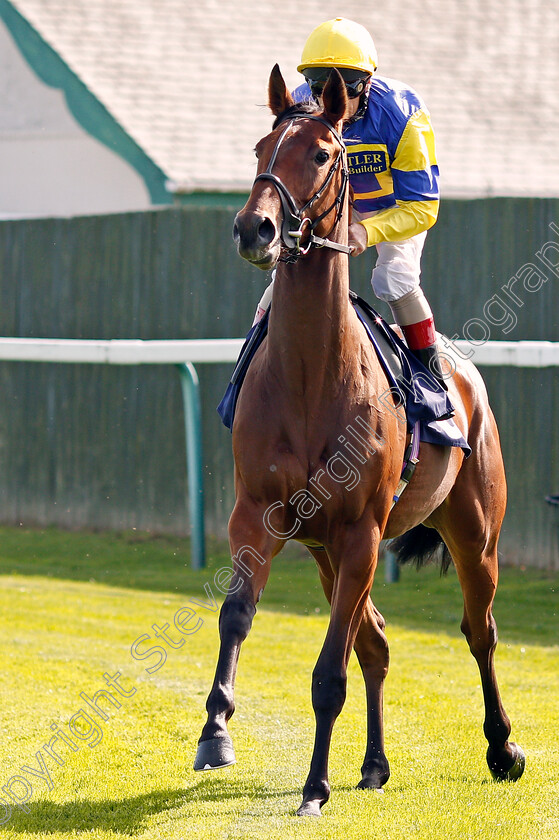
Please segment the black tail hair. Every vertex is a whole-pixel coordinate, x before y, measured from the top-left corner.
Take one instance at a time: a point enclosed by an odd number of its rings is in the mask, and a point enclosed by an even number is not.
[[[438,531],[420,524],[392,541],[389,546],[390,550],[396,557],[398,563],[403,564],[413,562],[418,569],[431,562],[440,563],[441,575],[446,574],[451,564],[452,559],[449,551]]]

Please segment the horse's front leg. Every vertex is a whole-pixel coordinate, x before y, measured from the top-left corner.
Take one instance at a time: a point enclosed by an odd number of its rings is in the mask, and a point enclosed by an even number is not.
[[[228,593],[222,606],[219,619],[220,648],[214,681],[206,705],[208,716],[201,735],[194,764],[194,770],[218,769],[235,763],[235,755],[231,738],[227,730],[227,723],[234,711],[234,686],[241,645],[249,633],[258,601],[267,581],[272,557],[280,550],[282,544],[268,533],[263,522],[264,511],[244,502],[237,501],[229,523],[230,546],[232,555],[233,571]]]
[[[316,722],[315,739],[310,770],[303,791],[303,801],[297,812],[299,816],[319,816],[322,805],[328,800],[330,793],[328,777],[328,757],[333,726],[342,709],[346,697],[347,665],[365,609],[375,570],[379,545],[378,532],[373,539],[372,533],[360,529],[359,534],[354,533],[338,548],[328,550],[335,576],[332,592],[330,621],[325,641],[313,673],[312,684],[312,700]]]

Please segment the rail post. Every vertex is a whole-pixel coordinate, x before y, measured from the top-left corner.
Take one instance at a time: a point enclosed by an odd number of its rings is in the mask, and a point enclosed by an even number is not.
[[[389,541],[384,551],[385,571],[385,582],[389,584],[398,582],[400,578],[400,569],[395,555],[391,550]]]
[[[190,362],[177,364],[180,377],[183,401],[186,442],[187,475],[189,500],[189,514],[191,529],[191,564],[194,569],[201,569],[206,565],[205,552],[204,499],[202,452],[202,439],[201,408],[199,388],[199,379],[194,365]]]

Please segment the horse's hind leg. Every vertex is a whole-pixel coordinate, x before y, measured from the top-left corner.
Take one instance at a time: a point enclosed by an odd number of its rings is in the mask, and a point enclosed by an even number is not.
[[[484,732],[488,742],[487,762],[494,779],[512,781],[518,779],[524,770],[525,760],[522,750],[515,743],[507,741],[511,730],[510,721],[502,705],[494,665],[494,653],[497,642],[497,627],[492,612],[492,607],[497,581],[497,558],[495,550],[492,557],[474,565],[457,565],[464,597],[464,614],[461,627],[480,671],[485,708]]]
[[[362,671],[366,688],[367,710],[367,746],[364,760],[361,770],[362,778],[358,785],[359,788],[380,789],[387,782],[390,775],[389,764],[384,751],[383,706],[383,687],[389,664],[389,653],[388,644],[384,631],[385,621],[369,597],[354,646]]]
[[[194,765],[195,770],[217,769],[235,763],[235,757],[232,740],[227,730],[227,723],[234,711],[234,685],[241,646],[251,627],[256,608],[256,604],[267,581],[272,557],[279,551],[281,544],[268,533],[263,525],[263,511],[254,510],[254,506],[237,503],[230,520],[229,530],[234,572],[229,585],[229,590],[221,609],[219,620],[220,648],[214,681],[206,705],[208,716],[200,737]]]
[[[389,664],[389,652],[387,640],[384,633],[385,621],[369,597],[366,604],[362,620],[355,640],[354,647],[363,675],[366,688],[367,706],[367,746],[364,760],[361,770],[362,778],[357,787],[364,789],[380,789],[387,782],[390,775],[389,764],[384,751],[383,708],[383,687]],[[315,558],[319,569],[321,582],[327,599],[331,603],[334,577],[326,551],[309,550]]]
[[[471,503],[462,498],[453,515],[451,503],[447,512],[449,516],[448,521],[455,524],[447,530],[441,529],[454,561],[463,593],[464,611],[461,627],[480,670],[485,709],[484,732],[488,742],[487,761],[493,777],[498,780],[517,780],[522,774],[525,763],[524,753],[518,745],[508,741],[511,729],[510,721],[502,705],[494,665],[494,654],[497,642],[497,629],[492,610],[498,577],[497,540],[502,518],[494,504],[487,507]],[[455,522],[461,523],[458,530]]]

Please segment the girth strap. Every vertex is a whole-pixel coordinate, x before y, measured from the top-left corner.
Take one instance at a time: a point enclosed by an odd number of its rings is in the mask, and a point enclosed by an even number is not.
[[[416,421],[411,432],[410,441],[404,455],[403,466],[401,476],[392,501],[391,510],[398,501],[410,482],[419,459],[420,435],[420,421]]]

